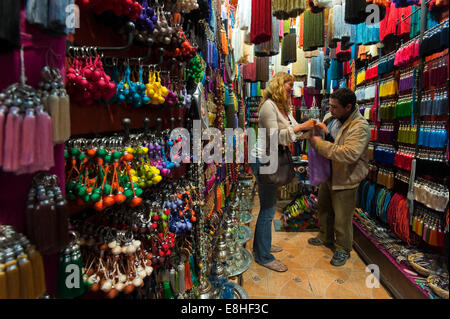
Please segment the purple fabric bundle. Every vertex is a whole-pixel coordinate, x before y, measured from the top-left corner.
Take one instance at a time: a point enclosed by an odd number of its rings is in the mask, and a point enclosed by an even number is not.
[[[309,175],[310,185],[317,186],[327,181],[330,177],[331,172],[330,165],[330,160],[320,155],[318,151],[311,145],[310,145],[308,149],[308,157]]]

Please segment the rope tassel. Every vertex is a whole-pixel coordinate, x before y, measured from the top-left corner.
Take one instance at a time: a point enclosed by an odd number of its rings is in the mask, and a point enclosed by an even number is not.
[[[27,250],[28,257],[31,262],[32,267],[33,271],[34,293],[33,298],[38,298],[42,296],[46,291],[45,275],[42,257],[40,253],[36,250],[35,246],[30,246]]]
[[[22,299],[33,299],[34,288],[33,271],[32,266],[26,255],[22,253],[22,255],[18,257],[18,263],[20,275],[20,294]]]

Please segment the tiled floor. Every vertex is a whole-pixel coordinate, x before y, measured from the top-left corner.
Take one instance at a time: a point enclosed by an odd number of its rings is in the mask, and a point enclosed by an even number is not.
[[[259,265],[253,261],[251,267],[243,275],[243,287],[248,294],[250,299],[360,299],[393,299],[382,286],[378,288],[367,288],[365,283],[368,275],[365,271],[365,265],[356,252],[352,251],[350,258],[343,267],[334,267],[329,263],[332,257],[332,251],[325,247],[315,247],[308,244],[307,240],[317,234],[313,232],[276,232],[272,225],[272,243],[284,248],[282,252],[273,254],[276,258],[281,260],[289,268],[287,272],[281,273],[273,271]],[[252,212],[254,218],[249,227],[254,231],[257,215],[259,211],[259,202],[256,194],[255,199],[255,205]],[[251,252],[253,239],[246,243],[247,249]],[[275,220],[281,218],[280,207],[278,207]]]

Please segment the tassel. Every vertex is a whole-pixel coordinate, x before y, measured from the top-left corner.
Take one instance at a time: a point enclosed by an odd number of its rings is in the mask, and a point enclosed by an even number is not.
[[[17,266],[17,261],[15,260],[11,260],[5,264],[6,270],[7,288],[8,294],[8,298],[11,299],[20,299],[20,274],[19,269]]]
[[[178,278],[179,292],[180,294],[184,294],[186,290],[186,274],[185,269],[186,271],[184,264],[180,263],[177,268],[178,270]]]
[[[170,282],[169,281],[165,281],[163,282],[164,292],[164,298],[167,299],[174,299],[170,286]]]
[[[56,222],[57,240],[59,249],[62,249],[68,245],[70,241],[69,234],[69,214],[65,199],[61,197],[62,198],[57,198],[56,206]]]
[[[53,139],[52,122],[51,117],[46,113],[44,113],[45,117],[45,135],[44,133],[45,138],[43,139],[44,143],[44,154],[46,155],[45,160],[45,167],[47,171],[55,165],[54,158],[54,150]]]
[[[169,274],[171,287],[174,294],[178,294],[178,292],[176,280],[176,273],[174,268],[171,268]]]
[[[16,124],[18,120],[18,113],[19,109],[16,107],[11,107],[7,116],[5,124],[4,138],[3,159],[3,170],[6,172],[13,172],[13,159],[14,141],[15,137],[14,136]]]
[[[27,109],[25,117],[23,121],[22,130],[22,140],[20,152],[20,167],[27,167],[33,163],[34,159],[34,150],[33,148],[34,140],[35,124],[36,126],[34,112],[32,109]]]
[[[59,132],[60,134],[61,129],[60,128],[60,106],[59,108],[60,103],[58,95],[53,94],[48,97],[48,114],[51,116],[52,122],[53,141],[55,144],[59,143],[60,137]]]
[[[16,172],[20,169],[21,165],[20,164],[20,155],[22,147],[22,133],[23,117],[19,114],[18,114],[14,127],[14,136],[13,141],[14,143],[12,151],[13,152],[12,157],[12,171]]]
[[[34,289],[33,272],[31,264],[26,255],[23,254],[17,258],[20,274],[20,294],[22,299],[32,299],[33,297]]]
[[[194,285],[193,284],[191,275],[190,266],[188,261],[187,260],[183,266],[184,268],[184,286],[185,290],[189,290],[193,288]]]
[[[7,110],[5,106],[0,106],[0,168],[2,167],[3,161],[3,154],[4,138],[4,134],[5,116]]]
[[[195,286],[197,286],[199,282],[198,281],[195,270],[194,259],[193,255],[190,255],[189,260],[190,268],[190,272],[192,280]]]
[[[5,266],[4,264],[0,264],[0,300],[3,299],[7,299],[8,297],[7,283],[6,279]]]
[[[33,271],[34,293],[34,298],[40,298],[46,291],[45,273],[43,264],[43,260],[41,254],[36,249],[34,245],[31,245],[26,251],[27,254],[32,266]]]
[[[70,111],[70,102],[69,97],[68,95],[64,95],[59,98],[59,116],[60,114],[59,120],[60,124],[59,125],[60,129],[59,136],[59,143],[62,143],[69,139],[71,135]]]

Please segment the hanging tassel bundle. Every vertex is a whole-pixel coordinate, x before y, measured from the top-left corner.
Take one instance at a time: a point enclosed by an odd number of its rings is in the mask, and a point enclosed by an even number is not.
[[[55,253],[65,247],[69,243],[68,224],[68,211],[66,203],[62,195],[61,191],[57,185],[57,180],[55,176],[48,176],[43,174],[35,177],[33,181],[33,186],[30,191],[28,196],[26,210],[26,233],[42,254],[48,254]]]

